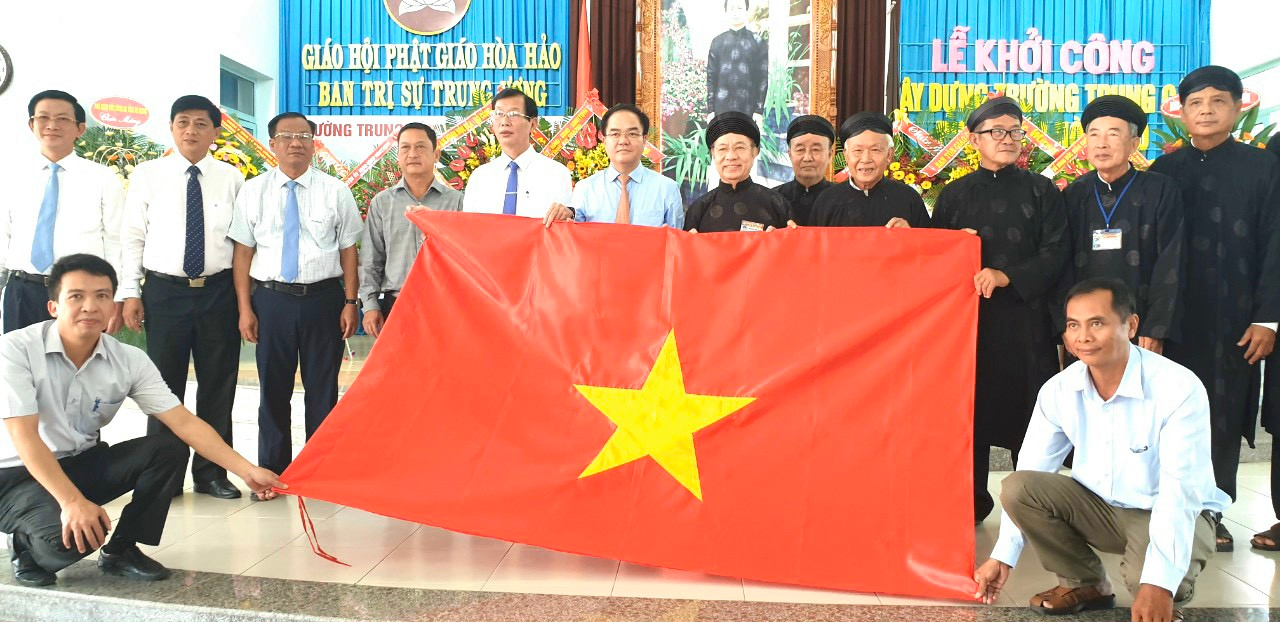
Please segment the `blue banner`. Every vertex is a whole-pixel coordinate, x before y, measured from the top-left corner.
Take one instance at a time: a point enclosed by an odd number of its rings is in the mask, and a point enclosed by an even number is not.
[[[544,116],[568,115],[573,97],[569,68],[569,0],[530,2],[523,0],[281,0],[280,109],[315,115],[409,115],[440,116],[483,103],[503,87],[514,86],[533,96]]]
[[[1163,129],[1164,119],[1157,112],[1176,92],[1176,85],[1188,71],[1208,63],[1210,0],[1073,0],[1069,2],[1044,2],[1037,0],[1007,0],[999,2],[976,2],[972,0],[904,0],[901,14],[900,47],[901,98],[897,106],[912,115],[945,114],[964,108],[974,95],[998,90],[1025,102],[1030,110],[1071,125],[1093,97],[1117,93],[1135,100],[1149,113],[1151,125]]]

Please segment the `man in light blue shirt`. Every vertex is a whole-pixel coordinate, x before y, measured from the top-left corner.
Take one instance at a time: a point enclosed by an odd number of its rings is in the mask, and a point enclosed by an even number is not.
[[[1133,620],[1160,622],[1183,619],[1174,605],[1191,599],[1196,578],[1213,552],[1216,521],[1231,500],[1215,486],[1211,461],[1209,402],[1204,387],[1190,370],[1132,343],[1139,323],[1133,294],[1121,280],[1089,278],[1073,287],[1067,297],[1064,343],[1079,360],[1042,386],[1020,453],[1017,471],[1004,480],[1000,499],[1003,510],[999,537],[989,560],[977,568],[978,596],[988,604],[996,600],[1025,543],[1031,543],[1046,570],[1058,575],[1060,585],[1032,597],[1030,605],[1055,614],[1114,607],[1115,597],[1101,562],[1092,549],[1124,555],[1120,573],[1133,598]],[[1071,449],[1076,452],[1071,476],[1057,473]]]
[[[548,226],[554,221],[607,222],[659,227],[663,225],[681,229],[684,222],[684,208],[678,185],[672,180],[640,165],[649,129],[649,118],[639,108],[630,104],[619,104],[608,110],[601,118],[600,130],[610,162],[609,167],[579,182],[574,189],[569,206],[554,204],[546,215],[545,221]]]

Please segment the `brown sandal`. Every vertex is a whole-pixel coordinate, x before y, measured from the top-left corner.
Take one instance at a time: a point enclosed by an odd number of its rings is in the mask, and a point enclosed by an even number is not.
[[[1037,594],[1030,599],[1030,608],[1039,613],[1047,615],[1060,615],[1073,614],[1087,610],[1110,609],[1115,607],[1115,594],[1102,594],[1095,585],[1076,588],[1058,586],[1052,589]]]
[[[1265,551],[1280,551],[1280,521],[1266,530],[1255,534],[1250,542],[1252,548]],[[1258,538],[1266,538],[1272,541],[1272,545],[1267,545],[1259,542]]]

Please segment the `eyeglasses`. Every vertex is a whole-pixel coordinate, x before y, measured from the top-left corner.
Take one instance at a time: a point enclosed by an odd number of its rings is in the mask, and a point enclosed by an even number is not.
[[[301,133],[283,132],[278,132],[274,137],[287,143],[295,140],[305,143],[312,141],[314,137],[313,134],[305,132]]]
[[[513,123],[521,119],[527,120],[531,118],[530,116],[514,111],[504,111],[495,109],[491,113],[491,118],[493,123],[499,123],[504,119],[511,121]]]
[[[620,140],[621,138],[625,138],[629,141],[639,140],[643,136],[641,132],[635,130],[624,132],[614,130],[605,133],[604,136],[609,139],[614,140]]]
[[[988,130],[972,132],[975,134],[989,134],[991,138],[998,142],[1004,140],[1007,136],[1012,138],[1017,141],[1022,140],[1026,135],[1026,131],[1022,129],[1015,129],[1009,130],[1001,128],[993,128]]]
[[[77,122],[74,118],[67,116],[60,116],[52,117],[44,115],[38,115],[30,118],[37,126],[43,126],[52,125],[56,127],[64,127],[76,124]]]

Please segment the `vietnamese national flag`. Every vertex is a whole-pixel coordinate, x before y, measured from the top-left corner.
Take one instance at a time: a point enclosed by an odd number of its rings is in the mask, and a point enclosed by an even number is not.
[[[979,239],[954,231],[869,228],[806,228],[773,232],[691,234],[673,229],[605,224],[556,224],[498,215],[426,212],[413,215],[427,239],[388,323],[357,380],[284,475],[288,492],[456,531],[649,565],[761,580],[869,592],[972,599],[974,552],[972,513],[972,415],[978,304],[971,278],[979,268]]]

